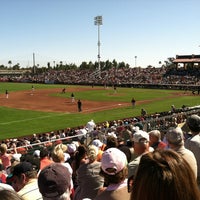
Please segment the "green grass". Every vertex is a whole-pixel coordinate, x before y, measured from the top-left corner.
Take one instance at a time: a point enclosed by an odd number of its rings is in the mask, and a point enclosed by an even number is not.
[[[81,91],[76,93],[75,92],[76,99],[82,99],[94,101],[106,101],[125,102],[130,102],[133,97],[136,98],[138,99],[136,100],[145,100],[159,98],[161,95],[161,97],[165,97],[169,96],[169,92],[173,92],[172,91],[168,91],[168,92],[160,90],[152,90],[154,91],[148,89],[124,88],[118,88],[117,90],[117,94],[114,94],[114,91],[111,89],[113,88],[109,88],[105,90]],[[62,94],[57,94],[59,93],[53,95],[60,96],[65,96]],[[98,89],[102,89],[102,87],[95,87]],[[70,94],[66,94],[64,95],[68,95]]]
[[[31,90],[32,85],[38,89],[53,88],[57,88],[60,86],[56,85],[40,84],[24,83],[14,83],[0,82],[0,93],[5,93],[5,90],[8,90],[9,92],[16,91],[27,90]]]
[[[145,100],[151,100],[151,102],[147,102],[143,104],[137,105],[136,101],[136,106],[134,109],[130,106],[109,110],[87,114],[83,113],[70,114],[62,113],[39,112],[35,111],[14,109],[4,107],[0,107],[0,139],[19,137],[30,135],[34,133],[40,133],[49,132],[53,130],[57,130],[64,129],[68,127],[76,127],[81,125],[85,125],[90,119],[94,119],[95,122],[100,122],[138,116],[140,115],[141,108],[145,108],[147,110],[148,114],[157,112],[168,111],[170,110],[172,104],[179,108],[183,105],[191,106],[200,105],[200,100],[199,96],[178,96],[175,98],[167,98],[173,93],[180,93],[180,91],[164,90],[158,90],[127,88],[117,88],[117,94],[115,95],[112,88],[105,90],[98,90],[103,88],[101,87],[96,87],[91,91],[87,91],[75,92],[76,99],[80,98],[81,99],[97,101],[109,101],[126,102],[130,102],[133,96],[137,101]],[[36,89],[55,88],[61,88],[65,87],[70,89],[83,87],[91,89],[91,87],[83,86],[75,86],[53,85],[34,84],[10,83],[0,83],[0,93],[4,93],[7,88],[10,92],[14,91],[25,90],[31,90],[32,84]],[[69,93],[63,94],[57,93],[52,95],[56,96],[60,96],[64,98],[71,96]]]

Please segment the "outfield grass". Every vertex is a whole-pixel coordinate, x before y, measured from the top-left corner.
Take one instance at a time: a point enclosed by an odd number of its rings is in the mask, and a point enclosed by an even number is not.
[[[162,90],[158,90],[127,88],[117,88],[117,95],[113,95],[113,89],[103,90],[99,90],[99,87],[95,87],[92,91],[82,91],[75,94],[77,98],[88,100],[99,101],[109,101],[126,102],[130,102],[133,96],[137,101],[145,100],[151,100],[153,101],[144,104],[138,105],[136,101],[136,106],[134,109],[130,106],[121,108],[87,114],[83,113],[72,114],[60,113],[40,112],[27,110],[23,110],[0,107],[0,139],[11,138],[25,136],[30,135],[34,133],[39,133],[48,132],[54,130],[64,129],[68,127],[76,127],[81,125],[85,125],[90,119],[94,119],[95,122],[100,122],[119,119],[138,116],[140,115],[141,108],[145,108],[147,110],[148,114],[157,112],[168,111],[170,110],[172,104],[179,108],[183,105],[191,106],[200,105],[200,100],[199,96],[178,96],[175,98],[167,98],[173,93],[179,93],[182,91]],[[7,88],[10,92],[14,91],[25,90],[31,90],[32,85],[37,89],[54,88],[60,88],[67,87],[63,85],[24,84],[20,83],[0,83],[0,93],[4,93]],[[55,93],[57,94],[51,94],[65,98],[68,93],[64,94]],[[69,88],[73,88],[82,87],[87,88],[87,86],[66,86]],[[158,98],[163,99],[158,102]]]

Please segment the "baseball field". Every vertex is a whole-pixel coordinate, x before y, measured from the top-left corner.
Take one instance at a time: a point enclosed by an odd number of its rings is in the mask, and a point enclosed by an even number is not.
[[[171,109],[171,105],[175,105],[176,108],[180,108],[182,105],[191,106],[200,105],[200,99],[198,95],[192,95],[190,91],[184,94],[184,91],[174,90],[141,89],[135,88],[122,88],[118,87],[115,92],[112,87],[105,88],[103,87],[80,86],[70,85],[40,84],[18,83],[10,83],[0,82],[0,139],[21,137],[31,135],[34,133],[41,133],[64,129],[70,127],[77,127],[86,124],[89,120],[93,119],[96,123],[101,122],[126,118],[140,116],[141,108],[143,108],[150,114],[157,112],[168,111]],[[78,98],[82,103],[82,112],[78,112],[77,103]],[[135,109],[131,106],[131,100],[134,96],[136,103]],[[71,100],[71,93],[74,93],[75,99],[74,104]],[[5,90],[8,90],[8,98],[6,98]],[[65,88],[65,93],[61,93],[63,88]],[[31,89],[33,85],[34,90]]]

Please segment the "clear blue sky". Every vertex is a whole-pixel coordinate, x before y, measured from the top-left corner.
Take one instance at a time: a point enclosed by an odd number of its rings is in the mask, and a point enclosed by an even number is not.
[[[130,64],[131,68],[135,66],[135,56],[137,56],[136,65],[143,67],[150,65],[158,67],[158,62],[167,60],[168,57],[174,57],[183,54],[200,54],[200,11],[200,0],[0,0],[0,64],[8,65],[8,61],[11,60],[13,64],[20,63],[21,67],[33,66],[33,53],[35,53],[36,64],[46,66],[49,61],[53,66],[53,61],[67,63],[76,63],[78,66],[82,61],[91,62],[97,61],[97,43],[98,37],[97,26],[94,25],[94,17],[101,14],[103,18],[103,24],[100,28],[101,54],[101,60],[103,61],[116,59],[119,62],[123,61]]]

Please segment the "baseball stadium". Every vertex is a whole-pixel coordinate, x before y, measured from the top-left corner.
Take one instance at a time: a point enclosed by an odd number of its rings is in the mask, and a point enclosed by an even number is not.
[[[0,200],[138,200],[200,200],[200,66],[199,35],[200,1],[193,0],[187,1],[135,1],[131,0],[123,1],[110,0],[92,1],[68,1],[64,0],[56,1],[36,1],[32,0],[10,1],[1,1],[0,84]]]
[[[51,76],[49,72],[41,72],[33,73],[33,70],[25,71],[21,70],[1,70],[1,76],[0,89],[1,93],[0,97],[1,101],[0,106],[1,117],[0,122],[0,139],[22,137],[49,132],[84,126],[91,118],[97,123],[103,123],[106,121],[120,120],[128,118],[141,117],[141,109],[146,109],[148,118],[149,117],[162,112],[170,112],[173,104],[178,111],[183,107],[195,107],[200,105],[199,96],[199,79],[192,74],[191,76],[183,79],[184,76],[180,75],[178,69],[175,74],[171,74],[166,69],[160,68],[150,69],[152,68],[140,69],[120,69],[112,68],[107,70],[98,71],[91,73],[91,70],[51,70]],[[80,99],[82,103],[82,112],[78,112],[77,102]],[[133,107],[130,100],[134,97],[137,104]],[[74,94],[75,102],[70,101],[72,92]],[[6,89],[8,91],[7,98],[5,93]],[[174,63],[179,62],[176,59]]]
[[[0,151],[2,174],[1,180],[4,187],[10,187],[15,190],[14,194],[27,199],[43,199],[47,195],[49,200],[60,199],[67,200],[94,199],[111,199],[102,197],[106,192],[100,191],[104,184],[109,184],[107,188],[114,185],[117,189],[111,190],[111,194],[120,190],[120,198],[128,199],[133,193],[136,181],[143,162],[147,164],[148,170],[150,164],[153,169],[147,177],[155,177],[152,173],[158,174],[158,167],[154,168],[152,162],[143,161],[144,157],[158,156],[157,162],[172,170],[169,165],[175,161],[176,170],[186,174],[188,180],[192,181],[194,199],[198,199],[200,181],[197,168],[197,164],[199,156],[199,144],[194,151],[195,143],[194,138],[199,137],[200,125],[200,97],[199,66],[192,65],[192,70],[178,69],[176,65],[170,67],[164,66],[160,68],[120,68],[112,67],[107,69],[97,70],[75,68],[57,69],[52,68],[41,71],[35,67],[28,70],[2,70],[0,77],[0,138],[1,142]],[[57,199],[59,188],[63,188],[60,193]],[[48,173],[53,173],[53,178],[49,177]],[[189,185],[180,180],[181,185]],[[63,182],[68,185],[63,187]],[[144,169],[142,173],[149,171]],[[171,157],[164,159],[171,154]],[[123,188],[118,188],[119,184]],[[68,198],[63,198],[64,194]]]

